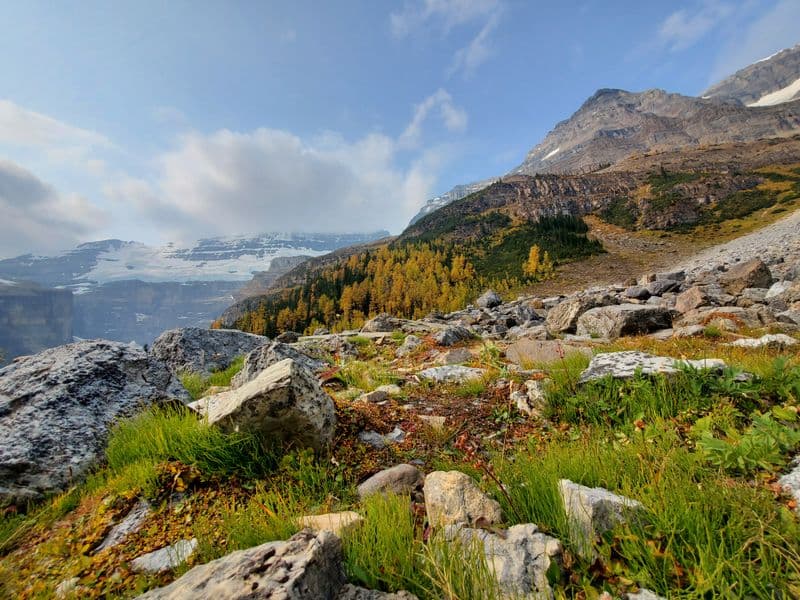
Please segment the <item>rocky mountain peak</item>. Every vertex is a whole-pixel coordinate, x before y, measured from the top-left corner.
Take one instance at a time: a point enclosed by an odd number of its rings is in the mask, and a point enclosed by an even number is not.
[[[733,102],[752,107],[771,106],[800,99],[800,43],[791,48],[787,48],[742,69],[710,87],[702,94],[703,98]]]

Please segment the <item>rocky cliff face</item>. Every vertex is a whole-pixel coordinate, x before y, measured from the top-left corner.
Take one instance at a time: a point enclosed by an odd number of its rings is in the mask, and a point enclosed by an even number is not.
[[[411,220],[410,225],[412,225],[427,215],[453,202],[486,188],[497,179],[487,179],[477,182],[456,186],[449,191],[441,195],[427,201],[421,210]]]
[[[678,149],[685,151],[714,144],[736,143],[793,135],[800,131],[800,44],[749,66],[708,89],[700,99],[655,89],[637,93],[613,89],[601,89],[590,98],[568,119],[556,125],[543,141],[533,148],[519,167],[512,170],[508,175],[561,174],[583,174],[614,166],[636,155],[667,152]],[[453,188],[450,192],[429,200],[409,225],[442,207],[487,187],[495,178]]]
[[[703,98],[735,102],[748,106],[767,106],[800,99],[800,43],[792,48],[786,49],[746,67],[707,89],[702,95]]]
[[[64,290],[44,289],[31,283],[0,283],[0,353],[6,362],[18,356],[36,353],[46,348],[72,342],[73,298],[71,291]]]

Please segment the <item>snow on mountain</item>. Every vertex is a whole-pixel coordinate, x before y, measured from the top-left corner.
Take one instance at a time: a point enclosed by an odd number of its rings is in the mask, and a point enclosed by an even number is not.
[[[796,80],[787,86],[776,91],[766,94],[756,101],[747,105],[751,107],[771,106],[793,100],[800,96],[800,76]]]

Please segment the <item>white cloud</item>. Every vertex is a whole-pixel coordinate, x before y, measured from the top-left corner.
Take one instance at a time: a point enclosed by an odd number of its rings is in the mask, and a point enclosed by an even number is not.
[[[51,187],[17,164],[0,159],[0,213],[4,216],[0,222],[0,256],[13,256],[23,252],[50,253],[66,249],[81,241],[85,241],[105,223],[106,215],[79,195],[60,195]]]
[[[800,33],[797,26],[800,21],[800,3],[796,0],[779,0],[772,8],[757,19],[749,19],[743,31],[736,31],[729,42],[721,51],[711,74],[710,83],[713,83],[754,62],[768,56],[782,49],[791,47],[800,42]]]
[[[23,108],[8,100],[0,100],[0,143],[24,146],[35,146],[49,148],[80,148],[103,147],[111,146],[110,141],[104,136],[99,133],[69,125],[46,115]]]
[[[414,116],[400,137],[400,145],[404,147],[414,147],[419,143],[422,133],[422,127],[430,112],[438,107],[443,122],[448,131],[455,132],[461,132],[466,129],[468,118],[466,111],[454,104],[451,95],[441,88],[425,99],[415,107]]]
[[[390,22],[392,33],[397,37],[404,37],[431,20],[440,21],[446,33],[454,27],[491,16],[500,6],[499,0],[422,0],[422,2],[408,2],[402,11],[390,13]]]
[[[327,132],[310,139],[303,139],[287,131],[263,128],[248,132],[221,130],[211,134],[192,133],[181,137],[176,148],[158,158],[153,183],[141,179],[125,178],[108,185],[104,191],[111,199],[138,208],[169,240],[184,241],[204,236],[255,233],[269,231],[363,231],[402,227],[432,193],[440,166],[450,157],[450,149],[441,145],[426,149],[405,164],[404,157],[420,143],[424,124],[432,111],[438,111],[445,128],[450,131],[463,131],[467,122],[467,114],[455,105],[448,92],[440,89],[417,105],[410,123],[397,139],[376,132],[350,142],[334,132]]]
[[[658,33],[660,42],[672,51],[680,51],[692,46],[716,27],[732,13],[733,9],[729,4],[713,0],[705,0],[691,10],[687,9],[681,9],[672,13],[661,23]]]
[[[448,76],[461,71],[465,77],[471,76],[477,67],[484,63],[492,54],[490,35],[497,26],[504,7],[500,0],[423,0],[419,2],[408,2],[402,11],[391,13],[390,22],[393,35],[398,38],[403,38],[430,24],[440,28],[446,36],[453,28],[479,22],[482,27],[466,46],[456,51],[451,65],[448,71]]]
[[[118,199],[133,203],[170,237],[182,241],[202,236],[277,231],[356,231],[375,230],[405,222],[426,197],[435,178],[429,167],[432,162],[423,160],[404,170],[395,164],[396,143],[384,135],[372,134],[352,143],[330,134],[309,143],[285,130],[259,129],[246,134],[223,130],[207,135],[195,133],[183,137],[179,147],[159,158],[157,183],[154,187],[144,181],[131,179],[108,187],[107,192]]]
[[[458,72],[462,72],[465,77],[470,77],[478,67],[489,59],[492,53],[489,37],[493,30],[496,28],[499,21],[499,13],[494,13],[478,33],[467,46],[458,50],[455,55],[449,72],[452,74]]]

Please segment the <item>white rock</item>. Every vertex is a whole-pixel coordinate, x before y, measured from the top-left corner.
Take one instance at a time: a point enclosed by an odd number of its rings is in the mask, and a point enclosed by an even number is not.
[[[333,401],[321,387],[315,375],[291,359],[286,359],[264,370],[253,380],[236,389],[216,395],[203,398],[188,405],[213,423],[228,431],[248,431],[258,433],[268,438],[319,449],[329,444],[333,436],[336,421]]]
[[[559,490],[575,543],[585,555],[590,554],[593,540],[595,536],[603,533],[628,520],[631,515],[644,507],[637,501],[617,495],[603,488],[590,488],[564,479],[559,481]]]
[[[418,377],[440,383],[444,382],[451,383],[461,383],[466,381],[479,380],[484,376],[485,370],[477,368],[458,365],[449,365],[445,366],[432,367],[419,372]]]
[[[359,526],[365,520],[362,516],[353,511],[342,511],[344,512],[329,513],[318,515],[311,515],[300,517],[297,522],[301,528],[307,528],[313,531],[328,531],[340,537],[343,533]]]
[[[181,540],[171,545],[135,558],[131,563],[131,568],[135,572],[156,574],[173,569],[185,563],[188,559],[196,550],[198,543],[198,539],[194,538],[190,540]]]
[[[240,598],[257,599],[308,600],[313,599],[334,600],[345,579],[342,564],[341,542],[337,536],[327,531],[315,534],[309,530],[303,530],[286,541],[278,541],[235,552],[216,560],[195,567],[168,586],[150,591],[138,598],[142,600],[216,600]]]
[[[598,354],[593,357],[588,367],[582,373],[578,383],[585,383],[610,376],[616,379],[630,379],[638,372],[644,375],[672,375],[678,373],[683,367],[690,367],[701,370],[720,370],[725,368],[726,364],[719,359],[682,360],[652,355],[636,351],[624,351]]]
[[[798,340],[785,334],[766,334],[759,338],[742,338],[730,343],[726,344],[730,346],[748,348],[760,348],[765,347],[781,349],[793,346],[798,344]]]
[[[114,526],[97,549],[96,552],[117,546],[124,541],[127,536],[137,531],[145,521],[150,512],[150,504],[145,500],[141,500],[132,508],[121,522]]]
[[[511,598],[552,598],[552,590],[549,584],[547,574],[553,563],[559,563],[562,555],[562,545],[558,540],[540,532],[535,524],[522,524],[513,526],[498,535],[484,529],[471,529],[459,524],[446,526],[445,538],[452,541],[459,540],[467,550],[477,543],[482,548],[487,564],[504,596]]]
[[[426,510],[429,522],[433,527],[462,523],[473,526],[477,523],[488,525],[502,522],[502,513],[499,503],[489,498],[477,485],[471,477],[458,471],[435,471],[426,476],[423,490],[425,498]]]

